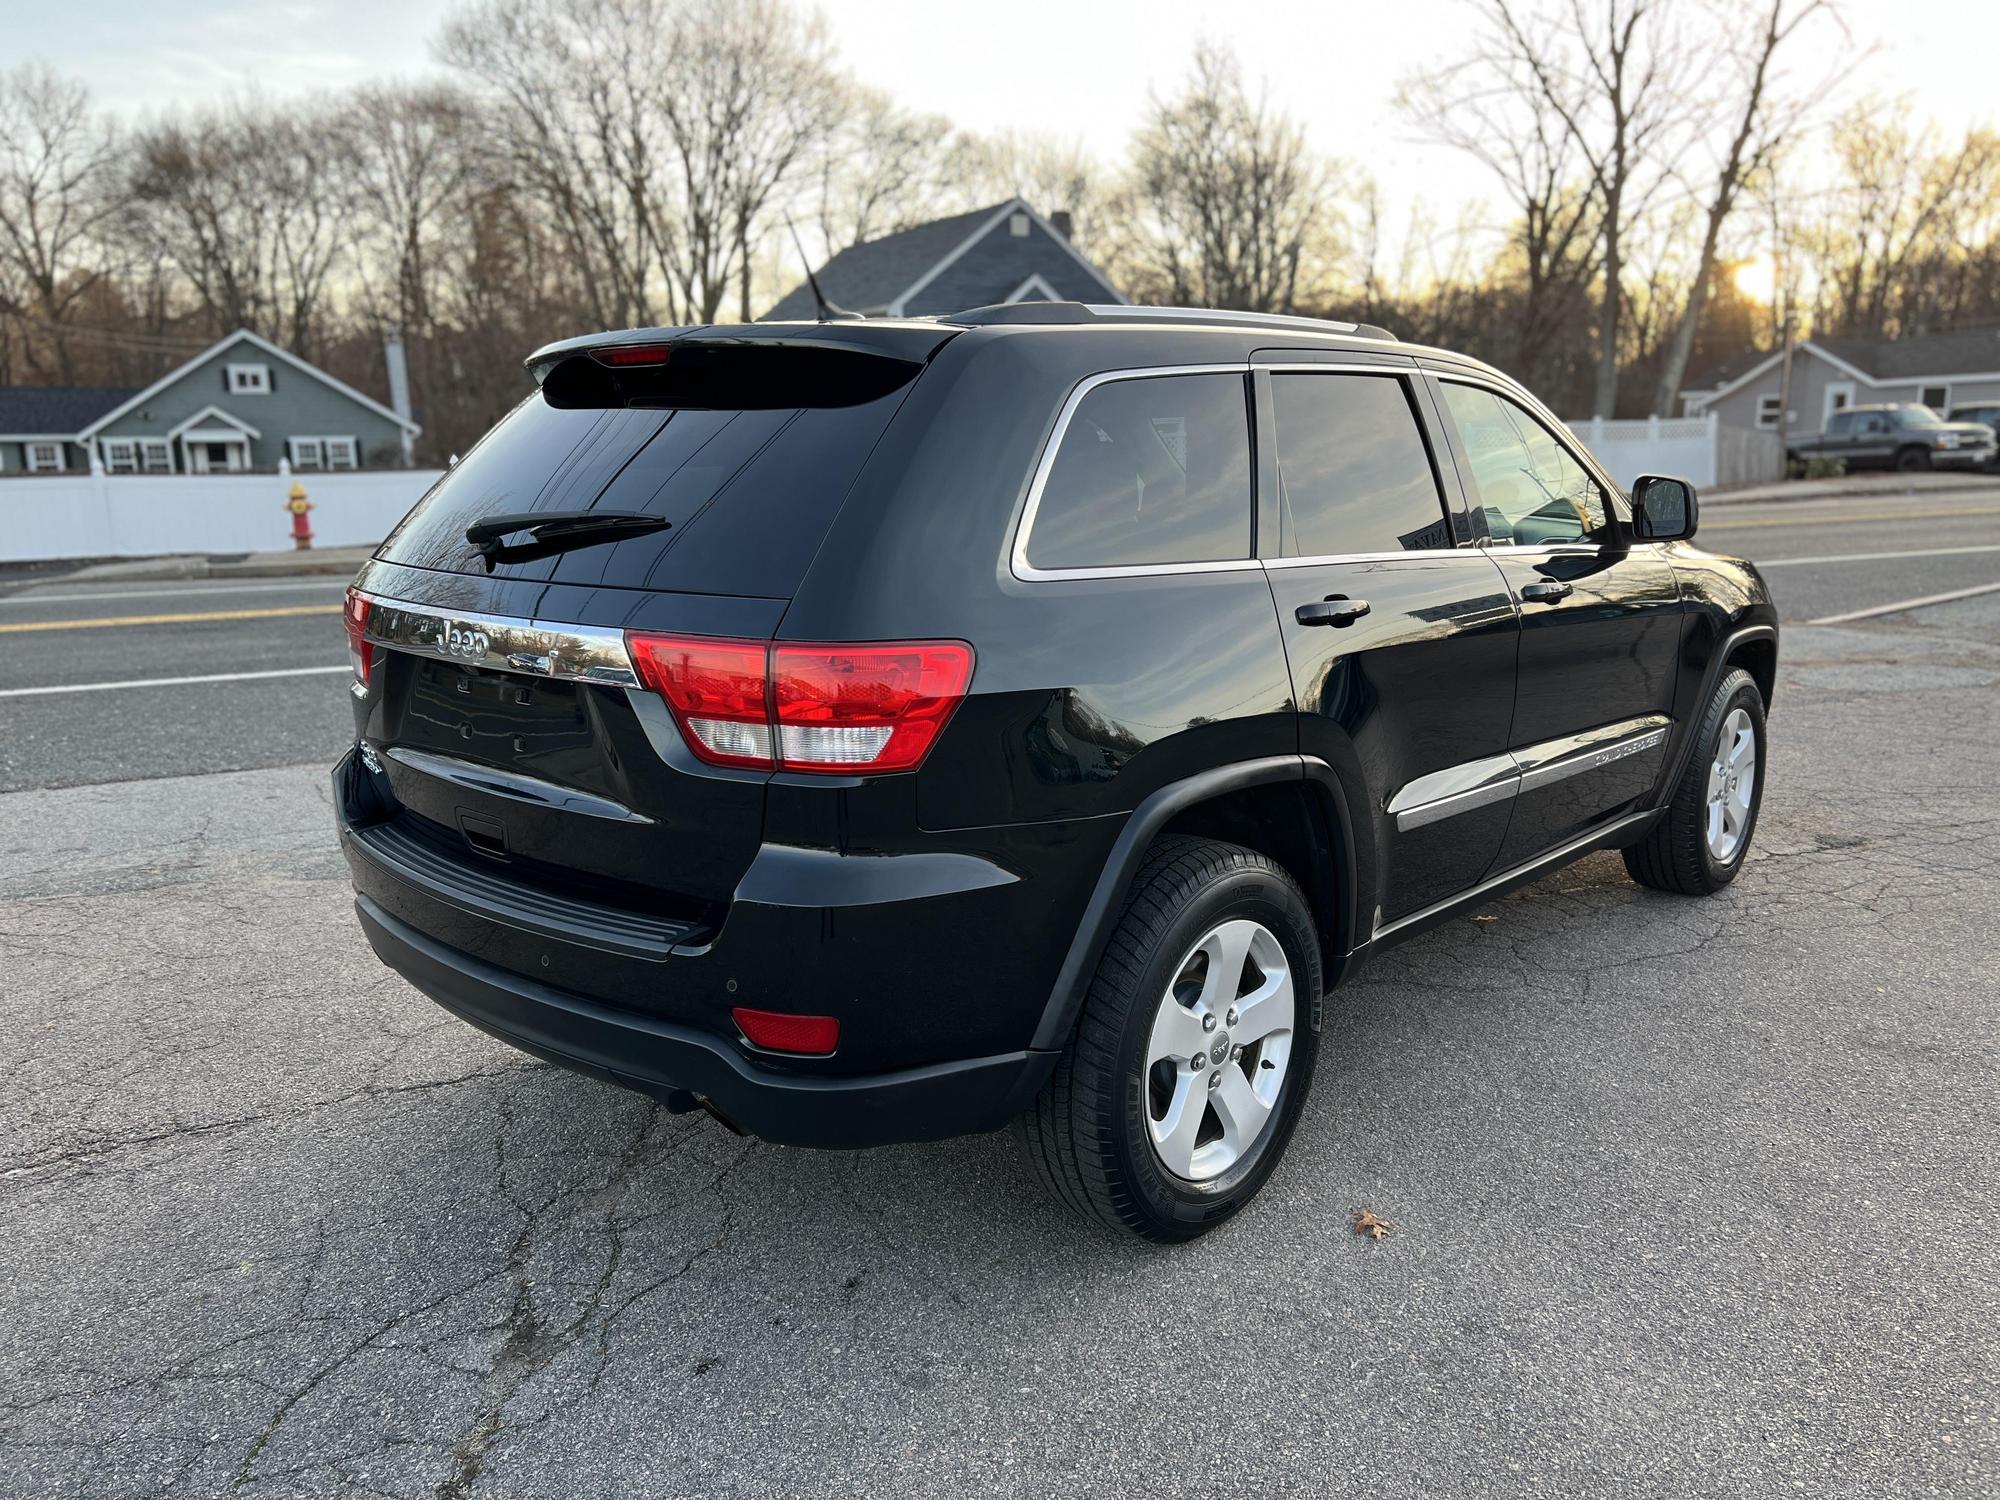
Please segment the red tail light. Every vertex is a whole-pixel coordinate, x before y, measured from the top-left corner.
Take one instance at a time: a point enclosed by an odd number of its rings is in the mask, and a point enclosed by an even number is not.
[[[344,609],[344,621],[349,643],[351,664],[356,681],[365,688],[368,684],[373,662],[374,646],[365,636],[365,629],[373,602],[350,586],[346,594]]]
[[[773,1012],[737,1006],[730,1012],[743,1035],[752,1045],[771,1051],[805,1055],[826,1055],[836,1051],[840,1025],[838,1017]]]
[[[615,346],[591,351],[591,357],[601,364],[614,367],[661,366],[669,361],[671,346],[660,344]]]
[[[965,694],[975,662],[971,646],[955,641],[842,644],[769,643],[631,632],[627,639],[640,679],[668,700],[692,752],[707,763],[839,774],[905,771],[919,767]]]

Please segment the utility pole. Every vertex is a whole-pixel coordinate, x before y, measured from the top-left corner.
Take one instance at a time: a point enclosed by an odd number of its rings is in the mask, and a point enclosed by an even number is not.
[[[1777,473],[1781,480],[1789,477],[1789,436],[1794,345],[1794,314],[1791,291],[1782,253],[1773,257],[1781,301],[1782,333],[1781,388],[1777,427],[1778,438]]]

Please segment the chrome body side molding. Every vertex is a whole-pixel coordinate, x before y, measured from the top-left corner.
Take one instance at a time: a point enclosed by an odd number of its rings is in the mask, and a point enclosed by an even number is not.
[[[1672,722],[1666,715],[1645,715],[1427,774],[1405,785],[1390,800],[1385,810],[1394,815],[1398,831],[1413,829],[1636,756],[1665,748]]]

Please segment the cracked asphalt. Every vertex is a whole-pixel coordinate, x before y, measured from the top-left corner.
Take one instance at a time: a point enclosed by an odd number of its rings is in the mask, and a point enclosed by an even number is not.
[[[1844,627],[1788,626],[1758,844],[1738,884],[1700,903],[1642,891],[1600,855],[1398,949],[1333,998],[1319,1075],[1291,1154],[1259,1201],[1223,1231],[1165,1253],[1101,1236],[1042,1201],[1005,1135],[850,1155],[773,1148],[524,1057],[449,1018],[372,960],[353,922],[316,764],[11,791],[0,813],[0,1495],[41,1497],[208,1496],[1316,1495],[1989,1496],[2000,1490],[2000,963],[2000,594]],[[1394,1224],[1380,1243],[1349,1230],[1363,1206]]]

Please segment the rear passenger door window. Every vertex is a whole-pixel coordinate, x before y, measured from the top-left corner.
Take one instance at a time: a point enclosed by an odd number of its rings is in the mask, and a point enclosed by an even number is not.
[[[1023,561],[1035,571],[1145,567],[1237,561],[1250,558],[1253,505],[1246,377],[1236,373],[1199,373],[1110,380],[1088,390],[1074,408],[1039,490],[1024,540]]]
[[[1494,545],[1537,546],[1605,541],[1609,532],[1610,510],[1603,488],[1553,434],[1522,406],[1496,392],[1447,380],[1441,383],[1445,401],[1470,464],[1474,503],[1482,510]]]
[[[1452,540],[1432,463],[1405,382],[1397,376],[1336,373],[1273,373],[1271,385],[1279,480],[1279,557],[1323,557],[1361,553],[1390,553],[1451,547]]]

